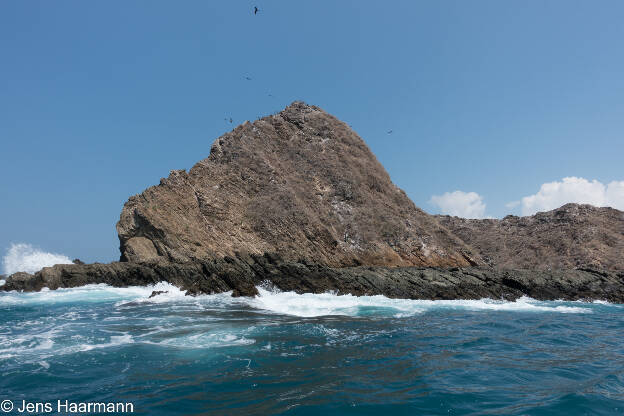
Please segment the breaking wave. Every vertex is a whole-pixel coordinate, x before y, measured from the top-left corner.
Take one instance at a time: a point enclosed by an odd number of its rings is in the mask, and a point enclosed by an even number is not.
[[[45,267],[52,266],[56,264],[69,264],[73,262],[65,255],[51,253],[40,250],[27,243],[19,243],[11,245],[3,259],[3,268],[4,274],[9,275],[18,272],[34,273]]]
[[[185,292],[167,282],[161,282],[153,285],[118,288],[102,284],[26,293],[13,291],[0,293],[0,315],[5,319],[0,324],[0,366],[31,365],[43,372],[56,362],[86,355],[98,356],[136,349],[155,348],[184,355],[202,351],[210,355],[225,351],[229,354],[235,350],[246,351],[250,348],[284,357],[303,356],[305,348],[316,348],[368,342],[382,336],[393,337],[394,327],[433,320],[444,320],[450,315],[450,320],[509,320],[509,313],[549,314],[545,324],[563,314],[569,314],[572,320],[620,311],[622,306],[599,302],[538,301],[524,296],[514,302],[488,299],[474,300],[423,300],[393,299],[382,296],[363,296],[285,292],[273,289],[268,285],[258,286],[259,295],[253,298],[231,297],[231,292],[187,297]],[[290,325],[303,340],[302,345],[291,348],[273,338],[280,333],[282,325]],[[252,358],[239,358],[248,369]],[[506,318],[496,317],[500,314],[507,314]],[[470,317],[479,312],[480,318]],[[152,297],[154,291],[162,292]]]
[[[287,315],[302,317],[313,317],[334,315],[351,316],[378,316],[406,317],[437,310],[498,311],[573,313],[591,313],[593,303],[558,301],[540,301],[525,297],[510,301],[488,299],[472,300],[426,300],[392,299],[381,295],[371,296],[336,295],[331,293],[315,294],[310,293],[300,294],[258,287],[259,296],[252,298],[231,298],[231,292],[210,295],[186,296],[184,291],[166,282],[162,282],[155,285],[119,288],[101,284],[52,291],[45,289],[41,292],[27,293],[10,292],[0,295],[3,303],[7,305],[114,302],[116,308],[129,308],[139,305],[152,304],[189,306],[197,310],[208,308],[229,309],[238,309],[243,308],[265,313]],[[154,290],[167,292],[153,297],[149,297]]]
[[[433,310],[446,309],[478,311],[513,311],[536,312],[583,313],[592,312],[588,308],[570,305],[570,302],[544,302],[525,297],[520,298],[512,302],[508,301],[487,299],[473,300],[424,300],[392,299],[381,295],[371,296],[336,295],[331,293],[319,294],[299,294],[292,292],[270,291],[259,287],[260,296],[249,300],[250,305],[260,309],[268,310],[275,313],[305,317],[311,317],[329,315],[363,316],[372,315],[391,315],[397,317],[405,317]]]

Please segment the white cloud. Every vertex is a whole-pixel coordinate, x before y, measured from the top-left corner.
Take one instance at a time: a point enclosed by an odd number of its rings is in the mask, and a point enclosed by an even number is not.
[[[443,215],[444,214],[466,218],[484,218],[486,206],[480,195],[474,192],[465,192],[457,190],[459,191],[447,192],[442,195],[436,195],[432,196],[429,202],[437,206]]]
[[[521,204],[521,201],[517,200],[519,201],[512,201],[504,205],[509,209],[513,209],[517,207]]]
[[[624,181],[611,181],[607,186],[606,193],[607,205],[620,210],[624,210]]]
[[[69,264],[73,262],[67,256],[45,252],[37,249],[30,244],[21,243],[17,244],[12,244],[4,257],[4,274],[10,275],[16,272],[22,272],[35,273],[43,268],[57,264]]]
[[[577,177],[567,177],[559,181],[544,183],[536,194],[524,197],[521,201],[522,207],[522,215],[532,215],[538,212],[551,210],[559,207],[567,203],[577,203],[590,204],[599,207],[607,206],[622,210],[624,210],[624,181],[613,181],[606,185],[596,180],[590,182],[586,179]]]

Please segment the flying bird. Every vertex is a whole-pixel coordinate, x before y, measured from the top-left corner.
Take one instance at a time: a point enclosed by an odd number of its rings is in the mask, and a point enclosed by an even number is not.
[[[390,130],[386,133],[388,134],[392,134],[393,132],[393,130]]]
[[[252,78],[248,76],[245,76],[244,78],[249,81],[253,79]]]
[[[256,15],[259,10],[258,8],[254,6],[254,15]]]

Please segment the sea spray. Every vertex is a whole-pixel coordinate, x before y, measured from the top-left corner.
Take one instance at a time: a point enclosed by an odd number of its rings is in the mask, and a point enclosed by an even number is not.
[[[61,254],[56,254],[43,251],[34,247],[30,244],[24,243],[11,244],[3,259],[3,270],[6,275],[10,275],[17,272],[21,272],[34,273],[40,270],[44,267],[52,266],[56,264],[71,264],[72,262],[69,257]]]

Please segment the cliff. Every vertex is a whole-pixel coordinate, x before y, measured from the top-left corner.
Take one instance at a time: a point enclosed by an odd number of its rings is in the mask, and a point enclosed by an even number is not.
[[[567,204],[557,209],[524,217],[508,216],[500,220],[494,219],[477,220],[446,216],[437,216],[439,222],[480,253],[485,262],[493,266],[505,268],[519,268],[539,270],[554,269],[567,269],[588,267],[601,270],[624,270],[624,212],[611,208],[599,208],[589,205]]]
[[[272,253],[291,261],[304,260],[335,267],[361,265],[406,266],[467,266],[479,263],[479,259],[467,245],[438,224],[437,220],[416,207],[403,191],[391,182],[390,177],[360,137],[344,123],[317,107],[295,102],[280,113],[242,124],[215,141],[208,157],[195,164],[190,171],[176,170],[160,183],[129,199],[124,206],[117,225],[122,261],[141,262],[159,260],[179,262],[221,258],[239,253],[252,254]]]

